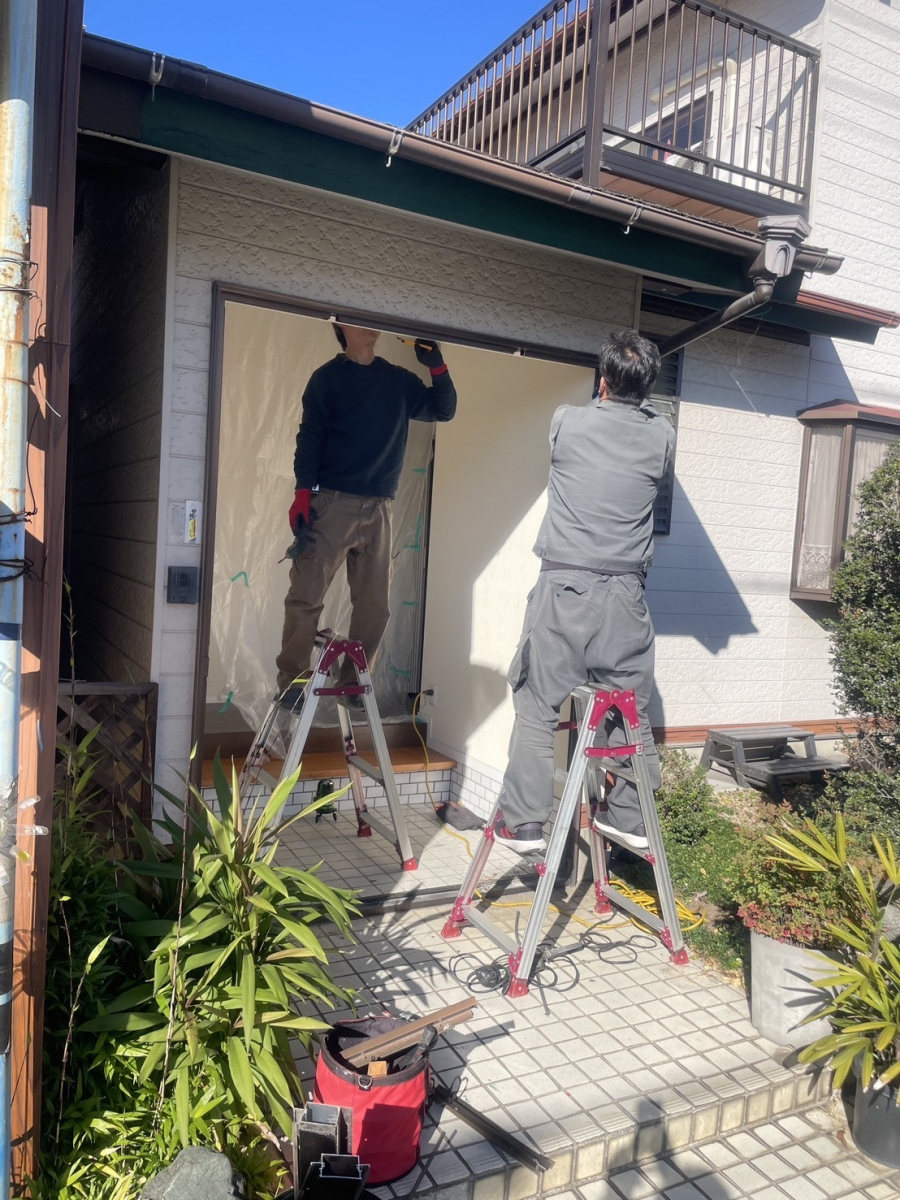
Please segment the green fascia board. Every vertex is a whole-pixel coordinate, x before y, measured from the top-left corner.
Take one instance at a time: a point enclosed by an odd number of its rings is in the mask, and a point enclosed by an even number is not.
[[[871,344],[875,344],[880,327],[876,325],[839,315],[806,308],[796,305],[773,302],[752,313],[752,318],[758,318],[771,323],[799,329],[816,335]],[[732,298],[711,294],[696,293],[692,291],[680,297],[684,301],[714,310],[724,308]]]
[[[694,284],[743,292],[749,288],[742,258],[632,227],[627,235],[620,224],[396,157],[388,169],[385,156],[377,151],[191,95],[158,86],[153,97],[149,85],[85,67],[82,73],[82,99],[78,123],[83,130],[128,138],[167,153],[186,155],[488,232],[597,259],[629,270],[656,274]]]

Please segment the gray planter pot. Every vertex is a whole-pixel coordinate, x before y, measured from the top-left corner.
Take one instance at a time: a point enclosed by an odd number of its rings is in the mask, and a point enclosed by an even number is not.
[[[805,1026],[801,1023],[821,1002],[821,994],[814,987],[811,981],[823,975],[828,969],[815,951],[780,942],[756,933],[751,933],[751,1020],[758,1032],[776,1044],[797,1049],[804,1047],[831,1032],[830,1024],[825,1017]]]
[[[900,1167],[900,1109],[897,1105],[897,1089],[892,1087],[864,1090],[857,1078],[853,1118],[853,1138],[857,1148],[869,1157],[884,1165],[895,1168]]]

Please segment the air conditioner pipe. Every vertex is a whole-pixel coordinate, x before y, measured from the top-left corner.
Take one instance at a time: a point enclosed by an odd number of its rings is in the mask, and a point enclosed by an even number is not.
[[[26,435],[29,392],[28,359],[28,327],[31,266],[28,259],[37,5],[31,0],[2,0],[0,7],[0,633],[0,1194],[9,1195],[11,1156],[11,1031],[13,944],[18,800],[19,749],[26,516]]]

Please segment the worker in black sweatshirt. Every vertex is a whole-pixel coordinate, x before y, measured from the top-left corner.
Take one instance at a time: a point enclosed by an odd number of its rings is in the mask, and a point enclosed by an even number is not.
[[[306,541],[305,550],[292,560],[281,651],[277,659],[279,700],[284,708],[296,709],[302,701],[302,680],[308,673],[325,595],[338,569],[345,562],[352,608],[348,638],[362,642],[370,669],[389,618],[389,592],[391,572],[391,505],[403,466],[410,420],[449,421],[456,413],[457,395],[437,343],[416,340],[415,356],[432,374],[430,388],[416,375],[375,355],[378,331],[336,323],[334,329],[343,351],[312,373],[302,399],[302,421],[297,436],[295,459],[296,496],[288,514],[293,533]],[[352,668],[346,659],[340,683],[352,683]]]

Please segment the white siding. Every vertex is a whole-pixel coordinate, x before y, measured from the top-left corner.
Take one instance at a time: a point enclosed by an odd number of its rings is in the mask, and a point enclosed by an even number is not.
[[[817,128],[817,146],[811,216],[813,242],[846,257],[840,272],[830,277],[814,275],[805,282],[808,289],[893,311],[900,307],[900,140],[896,117],[900,107],[900,9],[881,0],[817,0],[813,3],[778,0],[738,0],[734,9],[822,49]],[[812,339],[808,400],[811,405],[836,398],[885,405],[900,405],[900,330],[882,330],[874,347],[818,337]]]
[[[825,718],[833,714],[827,637],[814,610],[800,607],[788,598],[802,431],[793,414],[804,404],[809,361],[809,348],[725,331],[685,348],[676,466],[677,479],[670,535],[657,539],[655,565],[649,579],[648,598],[657,631],[657,695],[652,714],[653,724],[668,726]],[[672,327],[666,321],[649,318],[648,327],[661,333]],[[805,661],[805,675],[796,672],[797,659]]]

